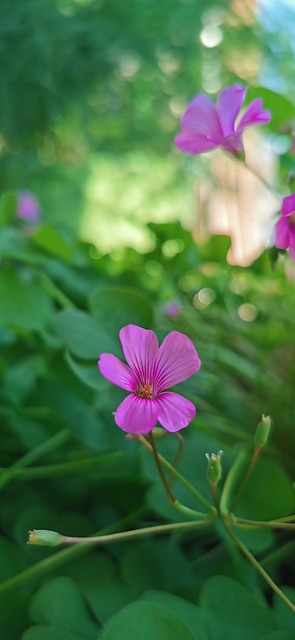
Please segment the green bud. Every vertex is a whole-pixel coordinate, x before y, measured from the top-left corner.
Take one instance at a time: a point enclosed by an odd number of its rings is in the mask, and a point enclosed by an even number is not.
[[[209,455],[208,453],[205,454],[208,461],[207,472],[207,479],[210,484],[217,484],[221,478],[222,472],[221,459],[221,455],[224,453],[221,449],[217,454],[213,454]]]
[[[271,425],[271,420],[270,416],[266,416],[262,415],[261,421],[259,423],[256,429],[256,431],[254,437],[254,443],[256,447],[262,447],[266,444],[268,437]]]
[[[63,537],[62,535],[54,531],[46,530],[33,530],[29,531],[29,535],[28,544],[40,545],[45,546],[55,546],[59,545],[62,541]]]

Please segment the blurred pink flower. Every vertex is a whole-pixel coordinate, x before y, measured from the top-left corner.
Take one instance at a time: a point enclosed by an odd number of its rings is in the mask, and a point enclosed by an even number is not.
[[[18,201],[17,212],[18,217],[29,222],[37,221],[40,217],[40,206],[38,201],[32,193],[28,191],[25,191],[20,193]]]
[[[166,315],[171,318],[179,318],[182,314],[182,307],[181,305],[178,301],[174,300],[176,301],[172,301],[166,302],[163,306],[163,310]]]
[[[281,213],[281,217],[275,225],[275,236],[274,243],[278,248],[283,250],[289,247],[291,259],[295,260],[295,193],[294,193],[282,199]]]
[[[131,392],[118,407],[115,413],[115,422],[123,430],[129,433],[144,434],[152,430],[158,421],[168,432],[175,432],[187,426],[194,417],[196,412],[195,406],[189,400],[176,393],[164,390],[187,379],[199,370],[201,363],[196,350],[191,340],[182,333],[175,331],[170,332],[159,347],[155,332],[130,324],[121,329],[119,334],[124,354],[128,364],[123,363],[114,355],[107,353],[101,354],[98,364],[99,369],[103,376],[119,387]]]
[[[181,119],[181,132],[175,136],[175,145],[184,153],[195,155],[221,147],[235,155],[244,152],[242,137],[243,131],[246,127],[268,123],[272,117],[268,110],[262,110],[262,100],[258,98],[251,102],[238,122],[237,121],[247,90],[248,89],[237,84],[225,89],[217,96],[216,108],[208,96],[199,94],[190,102]]]

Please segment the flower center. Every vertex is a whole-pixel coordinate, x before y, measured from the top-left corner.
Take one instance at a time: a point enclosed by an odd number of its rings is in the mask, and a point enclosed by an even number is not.
[[[295,228],[295,212],[291,213],[287,218],[287,222],[290,227]]]
[[[137,395],[142,398],[149,399],[153,398],[153,389],[151,385],[147,384],[143,385],[138,386]]]

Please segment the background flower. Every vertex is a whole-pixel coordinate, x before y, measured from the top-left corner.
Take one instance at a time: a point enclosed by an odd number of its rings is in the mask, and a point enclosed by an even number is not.
[[[244,152],[242,137],[243,130],[249,126],[268,123],[271,118],[269,111],[262,109],[262,99],[256,99],[250,103],[240,120],[236,123],[247,91],[245,87],[236,84],[223,90],[217,98],[216,108],[207,95],[199,94],[190,102],[181,120],[181,126],[182,132],[175,137],[175,144],[182,152],[194,155],[222,147],[235,155]]]
[[[276,224],[275,229],[275,238],[274,243],[278,248],[283,250],[289,248],[291,258],[295,261],[295,192],[282,200],[281,217]]]
[[[115,414],[115,422],[123,430],[130,433],[147,433],[153,429],[158,421],[167,431],[174,432],[186,427],[194,417],[196,411],[195,407],[190,401],[176,393],[164,391],[169,387],[181,382],[197,372],[200,367],[201,363],[196,350],[191,340],[182,333],[175,331],[169,332],[159,348],[157,337],[153,331],[130,324],[122,328],[119,334],[124,354],[128,365],[121,362],[116,356],[106,353],[101,354],[98,364],[101,373],[109,380],[118,386],[131,392],[119,406]]]

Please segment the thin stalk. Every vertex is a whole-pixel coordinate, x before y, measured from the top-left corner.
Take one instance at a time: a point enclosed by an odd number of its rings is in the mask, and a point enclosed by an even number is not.
[[[255,446],[249,464],[246,474],[237,493],[233,502],[231,506],[231,511],[235,510],[246,487],[252,474],[257,461],[259,455],[261,451],[261,446]]]
[[[176,435],[178,442],[178,448],[174,459],[172,463],[172,466],[176,469],[179,460],[183,449],[183,437],[177,432],[176,431]],[[172,473],[170,473],[168,480],[168,484],[171,490],[172,490],[172,485],[174,477]]]
[[[169,502],[173,505],[175,505],[176,501],[176,500],[172,492],[171,486],[166,478],[160,461],[152,431],[151,431],[149,435],[150,443],[151,443],[152,451],[160,476],[168,497]]]
[[[253,527],[257,528],[261,527],[268,528],[286,529],[295,530],[295,523],[276,521],[277,520],[271,521],[259,521],[251,520],[235,517],[234,517],[231,523],[234,526],[241,527],[239,528],[246,527]]]
[[[247,558],[250,562],[264,579],[271,588],[285,603],[294,614],[295,612],[295,606],[277,585],[271,578],[252,554],[242,542],[234,533],[229,525],[225,520],[224,522],[227,530],[230,536],[242,552]]]
[[[204,526],[208,524],[208,519],[204,519],[203,521],[192,521],[179,523],[175,523],[163,525],[158,525],[111,534],[89,537],[82,537],[62,536],[60,544],[103,544],[109,542],[114,542],[121,540],[145,536],[146,535],[160,534],[178,530],[188,529],[200,526]]]
[[[215,510],[209,502],[188,482],[184,476],[177,471],[162,455],[158,453],[158,457],[162,465],[168,469],[179,481],[182,485],[186,487],[189,492],[204,506],[211,512],[215,513]],[[136,439],[140,442],[153,454],[153,450],[151,444],[141,435],[137,435]],[[199,514],[203,516],[204,518],[204,514]]]
[[[47,292],[62,308],[67,309],[74,309],[75,305],[63,292],[48,275],[44,271],[38,270],[37,274],[42,284]]]
[[[261,175],[257,173],[255,169],[248,164],[246,160],[243,160],[243,164],[263,185],[265,187],[270,191],[272,192],[276,191]]]
[[[209,482],[210,487],[213,499],[218,515],[221,516],[221,512],[220,503],[217,492],[217,483],[211,483]]]
[[[27,453],[19,459],[8,468],[4,471],[0,477],[0,490],[18,474],[20,469],[26,467],[44,455],[50,452],[58,447],[66,441],[70,436],[70,434],[68,430],[65,429],[60,431],[52,437],[43,443]]]
[[[81,460],[74,460],[62,463],[40,466],[36,466],[29,468],[21,468],[15,469],[14,476],[14,480],[30,479],[30,480],[54,477],[75,473],[81,470],[99,466],[101,471],[101,464],[105,464],[107,462],[117,461],[118,463],[124,456],[119,452],[111,452],[113,453],[102,454],[95,456],[90,456],[86,458],[82,458]],[[0,482],[2,477],[8,470],[4,468],[0,468]]]

